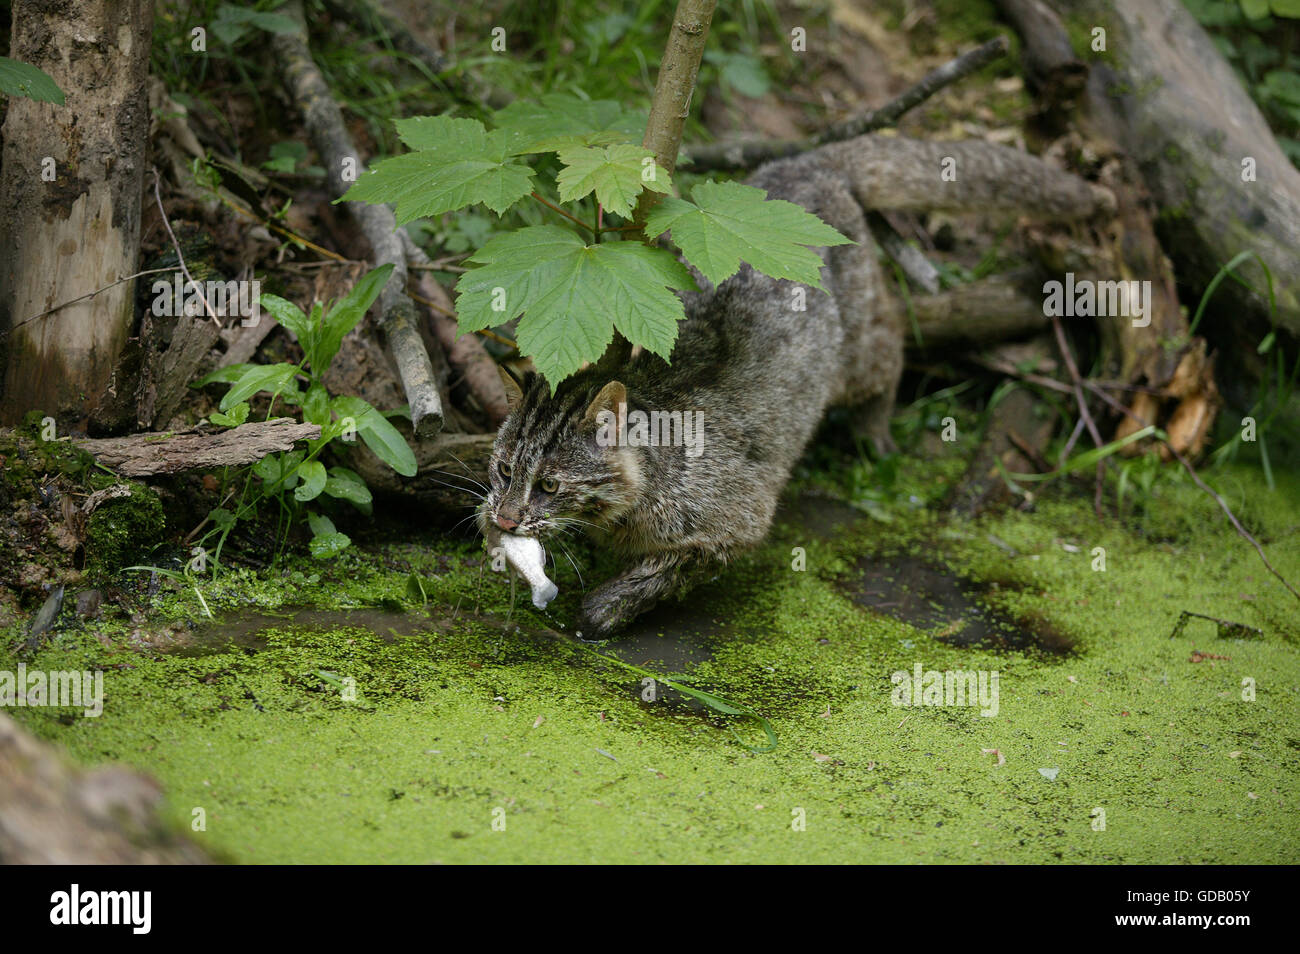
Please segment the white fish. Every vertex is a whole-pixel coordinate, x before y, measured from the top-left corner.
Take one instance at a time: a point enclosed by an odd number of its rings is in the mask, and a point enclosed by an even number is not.
[[[558,588],[546,575],[544,569],[544,555],[542,545],[536,538],[520,536],[502,532],[496,544],[501,547],[508,563],[530,585],[532,602],[539,609],[544,609],[558,594]]]

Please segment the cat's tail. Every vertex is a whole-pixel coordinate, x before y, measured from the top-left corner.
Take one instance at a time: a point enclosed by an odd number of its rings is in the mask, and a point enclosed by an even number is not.
[[[845,177],[859,204],[866,209],[910,211],[1016,210],[1050,217],[1075,219],[1115,210],[1114,196],[1106,190],[1021,151],[979,140],[937,142],[871,134],[827,145],[805,155],[810,161],[824,162]]]

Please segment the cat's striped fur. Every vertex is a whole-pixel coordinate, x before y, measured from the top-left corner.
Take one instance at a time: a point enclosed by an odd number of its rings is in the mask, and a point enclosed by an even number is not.
[[[1010,208],[1063,216],[1106,205],[1108,194],[1024,154],[983,142],[931,143],[892,137],[866,136],[764,166],[748,180],[774,197],[798,203],[859,244],[822,249],[824,292],[803,287],[804,310],[795,309],[797,284],[756,273],[747,265],[715,290],[697,274],[702,290],[683,295],[687,312],[669,363],[650,353],[640,354],[615,373],[593,366],[562,382],[554,395],[540,375],[528,374],[521,389],[508,382],[513,410],[496,437],[489,493],[480,512],[480,523],[543,538],[560,529],[577,527],[602,533],[628,560],[627,570],[586,594],[579,630],[589,638],[602,638],[682,584],[691,569],[716,563],[761,540],[770,526],[780,492],[829,404],[855,405],[862,433],[882,451],[891,447],[888,425],[902,364],[904,329],[899,310],[887,292],[862,209]],[[703,454],[692,458],[683,446],[601,447],[596,440],[600,410],[616,411],[621,401],[631,409],[704,412]],[[955,183],[939,175],[948,156],[955,162]]]

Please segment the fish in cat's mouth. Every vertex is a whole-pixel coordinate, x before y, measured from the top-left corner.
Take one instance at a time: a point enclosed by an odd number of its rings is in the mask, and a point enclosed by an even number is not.
[[[545,575],[545,552],[538,538],[520,536],[490,528],[485,535],[487,545],[494,558],[499,553],[514,571],[530,585],[532,603],[539,609],[544,609],[558,594],[558,587]]]

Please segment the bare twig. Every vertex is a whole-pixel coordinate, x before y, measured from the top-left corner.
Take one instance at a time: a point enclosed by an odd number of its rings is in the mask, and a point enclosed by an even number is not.
[[[1058,15],[1042,0],[997,0],[1005,18],[1013,24],[1023,40],[1025,66],[1031,90],[1038,92],[1048,104],[1054,105],[1068,101],[1083,89],[1089,72],[1087,65],[1074,54],[1067,31]]]
[[[1201,479],[1191,462],[1171,444],[1165,435],[1157,431],[1156,436],[1167,446],[1171,454],[1187,472],[1199,489],[1206,493],[1216,502],[1238,534],[1252,545],[1265,567],[1299,601],[1300,592],[1279,573],[1269,560],[1261,544],[1240,522],[1224,499]],[[1103,384],[1079,378],[1072,354],[1064,344],[1062,337],[1058,337],[1058,343],[1075,380],[1113,409],[1132,419],[1142,428],[1153,424],[1108,394]],[[1052,379],[1019,371],[1012,367],[999,367],[995,369],[1031,382],[1045,385],[1055,390],[1074,390]],[[1092,418],[1081,414],[1063,452],[1058,470],[1063,467],[1080,435]],[[1094,433],[1094,441],[1100,436]]]
[[[117,285],[148,275],[174,271],[172,267],[166,267],[141,271],[114,281],[83,295],[55,305],[44,311],[21,321],[6,329],[0,329],[0,338],[22,326],[50,315],[64,308],[76,303],[95,296]]]
[[[1072,352],[1067,341],[1059,316],[1053,315],[1051,319],[1057,344],[1073,383],[1073,390],[1081,417],[1094,441],[1096,447],[1101,448],[1106,443],[1102,437],[1090,412],[1084,392],[1085,381],[1080,374]],[[1099,518],[1102,513],[1103,484],[1106,462],[1104,457],[1098,460],[1097,465],[1094,499],[1094,511]]]
[[[154,185],[154,194],[161,218],[178,259],[179,267],[188,282],[187,287],[199,288],[188,269],[182,251],[171,227],[165,210],[163,206],[160,191],[160,177],[157,169],[153,167]],[[221,323],[204,293],[201,297],[206,310],[209,317],[220,327]]]
[[[1009,44],[1005,37],[998,37],[958,57],[933,71],[898,97],[879,109],[832,125],[815,136],[805,140],[781,141],[760,141],[692,147],[682,167],[693,172],[716,170],[740,170],[752,168],[765,162],[794,155],[828,143],[857,137],[871,131],[894,125],[901,116],[947,86],[969,75],[1006,53]]]
[[[920,250],[908,244],[886,218],[877,210],[869,210],[866,214],[867,224],[876,240],[889,257],[899,266],[908,279],[928,294],[933,295],[939,292],[939,272]]]
[[[387,205],[357,204],[349,207],[373,248],[376,265],[392,263],[393,272],[378,298],[380,325],[409,403],[413,432],[418,439],[435,437],[443,425],[443,409],[437,381],[426,345],[415,327],[415,308],[405,291],[407,280],[405,261],[393,212]],[[352,184],[344,178],[344,170],[353,166],[359,154],[343,120],[342,112],[311,55],[301,0],[291,0],[280,10],[296,22],[297,31],[277,34],[273,39],[283,80],[302,116],[326,168],[329,189],[336,198],[342,196]]]

